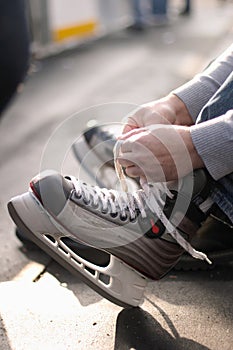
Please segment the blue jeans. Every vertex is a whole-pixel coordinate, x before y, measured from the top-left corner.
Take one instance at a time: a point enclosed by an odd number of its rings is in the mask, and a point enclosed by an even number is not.
[[[152,3],[152,13],[155,15],[165,15],[166,17],[167,11],[167,0],[153,0]]]
[[[144,20],[144,15],[141,7],[142,3],[141,5],[141,0],[132,0],[133,11],[134,15],[134,19],[135,23],[139,24],[143,24]]]
[[[144,6],[142,5],[145,5],[145,1],[143,0],[132,0],[132,4],[133,8],[135,23],[139,24],[143,24],[145,21],[146,16]],[[165,15],[166,17],[167,11],[167,0],[152,0],[150,1],[151,5],[151,11],[153,15]]]
[[[233,109],[233,71],[221,87],[217,91],[208,102],[204,107],[198,116],[197,123],[200,123],[209,120],[226,113],[229,110]],[[217,181],[216,182],[216,186],[213,191],[212,196],[214,201],[223,211],[230,219],[233,223],[233,172]]]

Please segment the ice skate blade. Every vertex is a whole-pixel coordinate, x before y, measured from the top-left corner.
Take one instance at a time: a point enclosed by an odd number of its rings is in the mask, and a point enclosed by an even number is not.
[[[66,236],[63,234],[57,234],[55,229],[48,233],[42,233],[32,229],[33,225],[26,224],[22,214],[23,210],[24,200],[20,205],[18,197],[17,197],[8,204],[8,209],[11,216],[18,228],[29,235],[32,241],[64,267],[76,275],[99,294],[114,303],[122,307],[139,306],[143,301],[144,290],[147,284],[147,279],[125,263],[113,256],[111,256],[109,264],[104,267],[97,266],[82,258],[68,247],[61,239]],[[34,200],[34,206],[39,204]],[[42,207],[39,209],[41,214]]]

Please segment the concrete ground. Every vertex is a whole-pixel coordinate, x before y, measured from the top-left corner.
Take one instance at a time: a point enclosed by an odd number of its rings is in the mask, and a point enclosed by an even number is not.
[[[206,272],[170,272],[162,281],[151,283],[147,288],[145,301],[141,308],[123,309],[105,300],[43,253],[26,249],[17,239],[14,233],[15,227],[7,213],[6,204],[11,197],[25,191],[31,178],[40,170],[48,149],[47,142],[53,138],[54,132],[69,116],[91,106],[112,103],[111,110],[118,116],[111,116],[112,120],[119,118],[122,105],[139,104],[158,98],[189,79],[232,41],[233,4],[229,2],[222,4],[214,0],[202,1],[194,2],[194,10],[191,17],[174,19],[169,26],[149,29],[141,33],[123,31],[58,56],[32,63],[31,71],[21,91],[6,112],[1,122],[0,133],[1,154],[0,229],[0,263],[0,349],[5,350],[73,350],[100,349],[104,350],[147,349],[231,350],[233,346],[233,308],[232,304],[233,286],[233,267],[231,263]],[[69,156],[62,166],[62,172],[77,171]],[[76,132],[81,133],[84,124],[83,113],[79,113],[80,117]],[[94,107],[88,115],[93,115],[92,119],[102,119],[101,115]],[[67,135],[63,135],[62,143],[66,141]]]

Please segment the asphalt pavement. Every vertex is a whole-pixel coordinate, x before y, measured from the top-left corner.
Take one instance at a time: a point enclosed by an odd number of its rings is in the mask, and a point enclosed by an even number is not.
[[[132,105],[138,105],[160,97],[186,81],[203,68],[232,41],[233,2],[203,1],[195,1],[193,13],[190,17],[174,17],[168,26],[149,28],[143,32],[121,31],[89,43],[71,51],[39,61],[33,60],[29,75],[4,115],[0,127],[1,177],[0,206],[0,264],[0,350],[83,350],[90,349],[101,350],[147,349],[229,350],[233,349],[233,265],[230,263],[210,271],[182,272],[171,271],[162,281],[150,283],[146,291],[145,303],[139,308],[123,309],[102,298],[41,251],[27,249],[16,238],[14,225],[7,212],[6,205],[10,198],[27,190],[30,179],[39,172],[46,157],[49,141],[59,132],[61,125],[75,113],[81,118],[74,133],[81,134],[88,114],[89,119],[100,120],[107,117],[101,115],[109,105],[113,115],[109,118],[113,121]],[[74,159],[68,154],[62,165],[62,172],[77,172]],[[63,134],[64,146],[69,135]]]

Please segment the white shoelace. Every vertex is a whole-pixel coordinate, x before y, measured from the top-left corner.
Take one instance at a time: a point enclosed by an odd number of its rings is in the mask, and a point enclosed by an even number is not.
[[[147,183],[141,183],[143,191],[143,197],[151,211],[159,218],[167,230],[168,232],[179,245],[193,257],[202,260],[206,260],[209,264],[213,263],[208,259],[207,255],[194,249],[188,241],[186,241],[176,228],[175,228],[167,218],[161,208],[163,207],[161,197],[162,190],[167,195],[172,198],[173,196],[165,184],[158,184],[158,186],[153,186],[153,192]],[[114,162],[116,173],[121,184],[123,192],[127,192],[127,185],[125,175],[122,168],[117,159],[119,155],[122,141],[118,140],[115,145],[114,150]],[[139,208],[143,217],[146,217],[146,211],[140,207]],[[130,201],[127,205],[130,211],[131,204]]]
[[[86,203],[88,204],[92,201],[93,206],[96,207],[100,204],[103,212],[107,212],[109,210],[109,206],[112,214],[116,214],[120,212],[120,214],[123,218],[127,216],[126,210],[129,211],[130,219],[136,219],[136,207],[142,213],[142,217],[146,217],[146,213],[144,207],[145,195],[143,191],[138,191],[133,194],[128,192],[113,190],[109,190],[105,188],[101,188],[97,186],[91,186],[86,184],[72,176],[69,176],[75,188],[77,196],[82,196]]]

